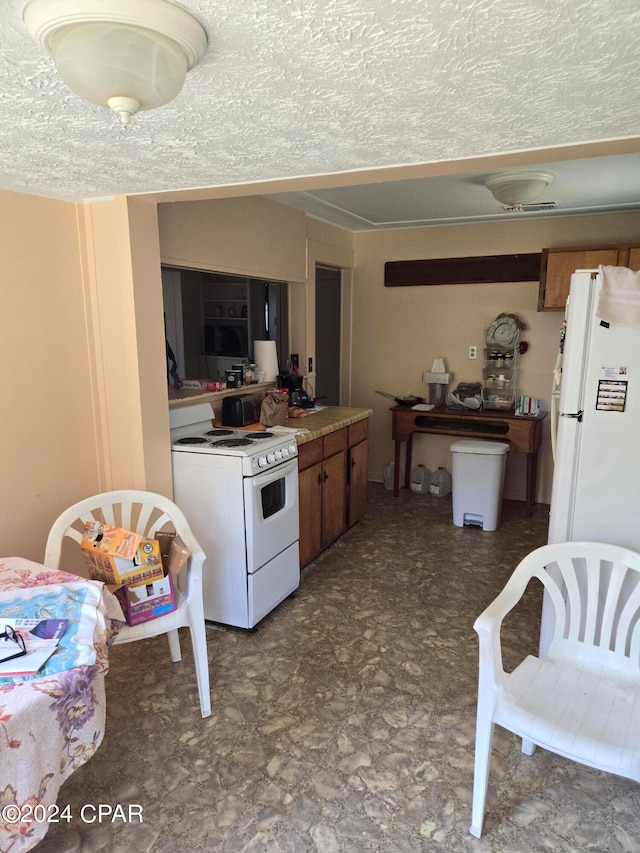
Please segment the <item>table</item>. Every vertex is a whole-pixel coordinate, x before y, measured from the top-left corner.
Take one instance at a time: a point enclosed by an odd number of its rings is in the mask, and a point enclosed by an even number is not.
[[[543,421],[548,412],[541,412],[533,417],[516,416],[513,412],[491,411],[456,410],[441,406],[428,411],[420,411],[400,405],[391,408],[393,418],[392,435],[395,445],[394,497],[398,497],[401,454],[401,443],[406,441],[405,476],[404,488],[410,488],[412,442],[414,433],[440,434],[471,438],[495,439],[510,442],[514,450],[526,454],[526,516],[531,518],[536,496],[538,451],[542,440]]]
[[[104,677],[108,669],[108,649],[125,619],[115,597],[99,582],[91,581],[20,558],[0,558],[0,631],[13,617],[72,618],[76,615],[75,623],[68,625],[61,646],[68,634],[67,651],[56,652],[44,674],[27,680],[0,679],[0,790],[3,794],[0,816],[0,851],[26,851],[36,845],[48,831],[47,818],[59,816],[65,804],[56,805],[58,792],[63,782],[95,753],[104,736],[106,707]],[[54,670],[74,661],[78,664],[58,672]],[[83,634],[90,638],[88,644],[81,642]]]

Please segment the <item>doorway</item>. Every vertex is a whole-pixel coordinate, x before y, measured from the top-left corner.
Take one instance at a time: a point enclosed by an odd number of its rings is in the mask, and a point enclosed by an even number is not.
[[[341,271],[335,268],[316,266],[315,333],[315,366],[316,380],[315,389],[316,399],[323,405],[340,405],[341,348]]]

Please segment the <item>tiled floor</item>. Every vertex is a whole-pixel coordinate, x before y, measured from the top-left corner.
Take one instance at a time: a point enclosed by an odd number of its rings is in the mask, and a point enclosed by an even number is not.
[[[478,647],[472,621],[501,588],[519,559],[546,540],[546,508],[538,506],[532,520],[525,520],[521,503],[505,502],[501,527],[493,533],[452,526],[450,499],[403,492],[397,500],[381,486],[371,484],[368,516],[305,572],[300,589],[252,633],[218,627],[208,629],[213,715],[201,720],[188,637],[183,637],[184,662],[172,665],[163,638],[114,648],[107,683],[108,722],[106,739],[93,759],[73,775],[60,792],[59,805],[69,803],[77,816],[83,803],[141,804],[144,824],[54,825],[38,851],[64,851],[270,851],[406,851],[640,851],[640,786],[538,751],[531,758],[521,754],[515,737],[497,729],[483,839],[469,836]],[[521,656],[536,649],[537,594],[505,622],[506,644]]]

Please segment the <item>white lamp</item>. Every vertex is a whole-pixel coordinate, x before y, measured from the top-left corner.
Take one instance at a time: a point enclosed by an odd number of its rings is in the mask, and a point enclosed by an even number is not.
[[[140,110],[149,110],[166,104],[178,95],[184,84],[186,73],[198,63],[207,48],[207,35],[201,24],[185,9],[168,0],[35,0],[29,0],[23,12],[25,26],[36,43],[51,55],[61,77],[74,92],[90,102],[109,108],[119,115],[123,124],[128,124],[131,116]]]
[[[503,173],[489,177],[485,182],[485,186],[489,189],[497,201],[510,207],[520,207],[536,200],[553,180],[555,176],[549,172],[533,171],[530,172]]]

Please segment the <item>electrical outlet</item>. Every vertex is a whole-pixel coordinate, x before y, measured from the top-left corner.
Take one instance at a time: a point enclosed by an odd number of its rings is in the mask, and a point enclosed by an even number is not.
[[[476,360],[477,358],[477,347],[475,346],[469,346],[468,353],[468,359],[471,360]]]

